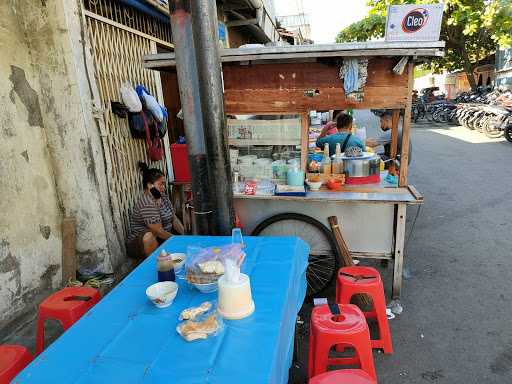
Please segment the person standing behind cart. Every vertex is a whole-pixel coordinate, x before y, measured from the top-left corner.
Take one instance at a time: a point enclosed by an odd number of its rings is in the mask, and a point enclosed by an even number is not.
[[[322,128],[326,128],[327,130],[326,136],[335,134],[339,131],[337,131],[336,120],[339,114],[343,112],[342,110],[334,110],[332,115],[333,117],[333,119],[331,121],[327,122],[325,126]]]
[[[391,151],[392,113],[390,110],[386,110],[386,111],[380,114],[380,127],[382,131],[377,137],[371,138],[366,138],[366,145],[372,148],[375,148],[379,146],[384,146],[384,153],[378,153],[383,161],[387,160],[391,158]],[[397,154],[400,155],[402,152],[402,118],[400,118],[398,126]],[[412,143],[409,139],[409,147],[408,164],[410,164],[412,156]]]
[[[361,140],[357,137],[351,134],[353,119],[351,116],[343,112],[336,117],[336,123],[337,133],[330,135],[327,134],[329,128],[326,124],[316,142],[316,146],[323,149],[326,143],[329,145],[329,150],[330,156],[334,155],[336,150],[336,144],[340,144],[341,148],[341,152],[344,152],[346,148],[353,147],[360,147],[364,152],[365,147]]]

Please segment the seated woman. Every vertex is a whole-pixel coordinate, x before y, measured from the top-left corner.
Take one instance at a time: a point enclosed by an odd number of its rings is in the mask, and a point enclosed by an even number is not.
[[[173,209],[169,198],[165,193],[165,178],[163,173],[159,169],[153,168],[149,168],[146,163],[139,162],[139,166],[142,173],[143,194],[135,204],[130,219],[130,231],[127,238],[127,253],[130,258],[141,259],[148,256],[161,244],[172,236],[171,232],[173,225],[177,226],[178,231],[182,234],[181,224],[175,217]]]

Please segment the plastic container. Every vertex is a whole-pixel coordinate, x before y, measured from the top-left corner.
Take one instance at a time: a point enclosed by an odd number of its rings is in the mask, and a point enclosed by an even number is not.
[[[160,282],[152,285],[146,289],[146,294],[149,300],[153,302],[153,304],[159,308],[164,308],[170,306],[173,302],[177,294],[178,290],[178,285],[174,282],[165,281],[167,282]]]
[[[277,160],[272,163],[273,178],[283,182],[286,182],[288,167],[285,160]]]
[[[170,255],[173,261],[174,269],[175,272],[181,270],[185,263],[187,256],[185,253],[172,253]]]
[[[256,188],[256,195],[261,195],[270,196],[274,194],[275,186],[271,181],[267,179],[263,179],[258,182]]]
[[[292,169],[288,170],[287,175],[287,185],[294,186],[303,186],[304,184],[304,171],[294,168],[296,169]]]
[[[240,274],[239,282],[229,282],[224,274],[218,281],[219,297],[217,311],[224,318],[233,320],[245,318],[253,313],[255,309],[254,301],[252,300],[252,296],[249,277],[245,274]]]
[[[175,282],[175,277],[174,264],[173,260],[172,255],[168,254],[164,251],[157,257],[157,271],[158,281],[161,282],[171,281]]]
[[[188,158],[188,152],[186,144],[171,144],[170,149],[171,153],[174,176],[176,182],[181,182],[185,183],[191,181],[190,170]]]
[[[217,291],[218,287],[218,283],[217,281],[215,282],[202,284],[198,283],[193,283],[193,284],[200,292],[205,293],[211,293]]]

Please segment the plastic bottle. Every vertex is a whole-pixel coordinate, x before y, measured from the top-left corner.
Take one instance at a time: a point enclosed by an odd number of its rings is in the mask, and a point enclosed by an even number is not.
[[[321,165],[321,172],[324,174],[331,174],[332,170],[331,166],[331,162],[329,154],[329,145],[327,142],[324,146],[324,154]]]
[[[336,153],[333,157],[332,164],[332,173],[335,174],[342,174],[343,172],[343,162],[341,154],[341,148],[340,143],[336,143]]]
[[[166,253],[165,249],[157,258],[158,282],[169,281],[175,281],[175,277],[174,264],[171,255]]]

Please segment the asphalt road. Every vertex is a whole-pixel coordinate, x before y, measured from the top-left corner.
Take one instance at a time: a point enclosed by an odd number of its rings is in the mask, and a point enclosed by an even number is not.
[[[405,311],[391,322],[395,352],[392,356],[375,354],[379,383],[390,384],[406,383],[495,384],[512,383],[512,230],[512,144],[502,140],[488,140],[482,134],[459,127],[423,123],[413,127],[412,134],[414,151],[409,180],[426,198],[406,249],[405,256],[406,275],[401,302]],[[357,118],[360,126],[372,119],[368,114],[362,113]],[[409,230],[417,208],[408,209]],[[370,129],[370,135],[377,131]]]

